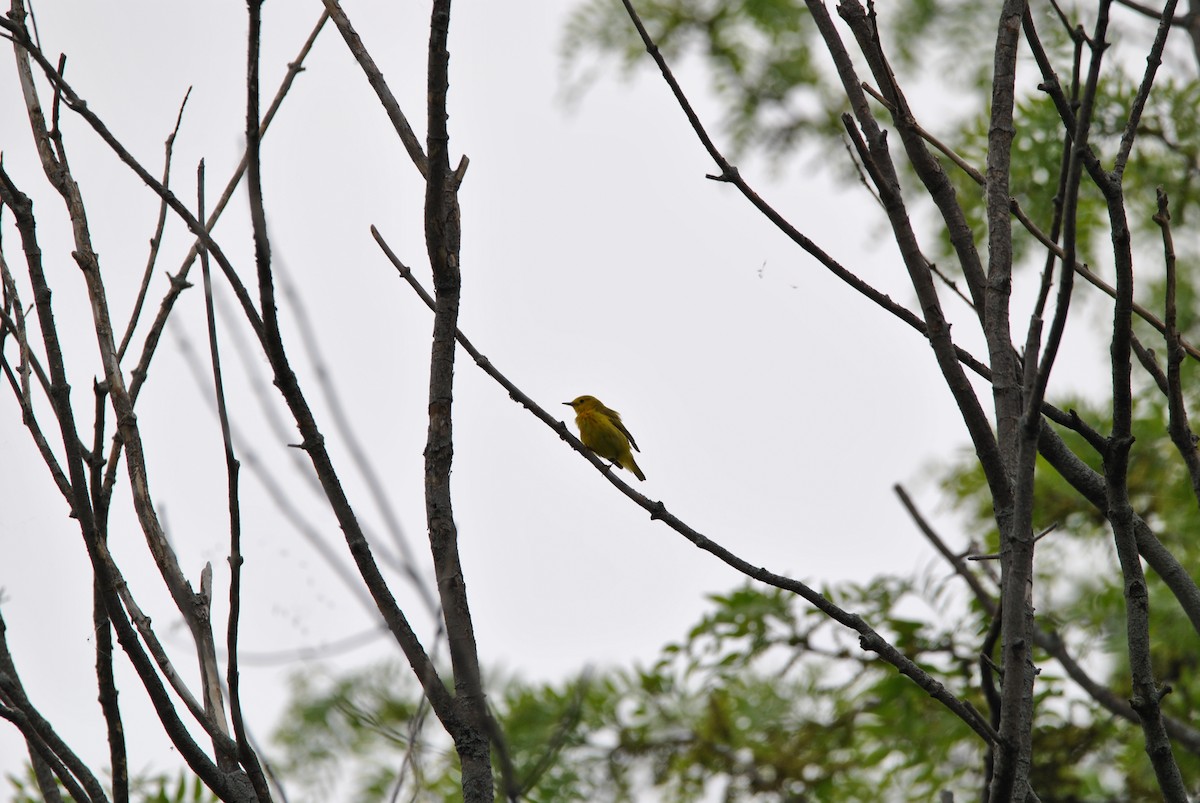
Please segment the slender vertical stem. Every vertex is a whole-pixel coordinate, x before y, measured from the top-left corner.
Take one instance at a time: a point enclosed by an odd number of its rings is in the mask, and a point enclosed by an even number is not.
[[[1026,419],[1023,426],[1022,372],[1012,346],[1010,307],[1012,284],[1012,232],[1009,184],[1014,124],[1016,57],[1025,0],[1005,0],[1000,13],[994,58],[985,191],[988,229],[988,273],[985,297],[984,332],[988,343],[999,450],[1012,482],[1012,498],[1009,504],[995,504],[995,515],[1001,541],[1002,594],[1000,620],[1003,645],[1000,722],[990,799],[996,801],[1024,800],[1028,789],[1031,755],[1034,666],[1032,660],[1033,611],[1032,598],[1033,571],[1032,495],[1036,448],[1037,421]],[[1037,374],[1025,371],[1026,381]],[[1029,342],[1033,341],[1036,327],[1032,327]]]
[[[426,152],[428,156],[425,211],[426,244],[434,278],[435,308],[431,353],[428,430],[425,457],[425,494],[430,543],[447,631],[455,684],[456,704],[460,714],[459,732],[452,733],[462,766],[463,795],[466,801],[492,801],[494,793],[488,734],[488,714],[483,694],[476,643],[459,553],[449,482],[453,457],[452,417],[453,375],[461,283],[460,258],[460,214],[457,197],[457,183],[450,168],[447,99],[448,88],[450,0],[435,0],[432,8],[428,58],[428,123]]]

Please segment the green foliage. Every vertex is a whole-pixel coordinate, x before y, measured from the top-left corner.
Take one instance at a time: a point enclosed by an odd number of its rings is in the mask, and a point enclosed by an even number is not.
[[[746,587],[712,598],[714,609],[649,667],[584,674],[561,686],[507,680],[488,694],[505,732],[518,783],[534,801],[635,800],[635,791],[652,785],[657,800],[696,801],[718,789],[726,800],[794,800],[809,796],[822,800],[928,800],[950,784],[978,785],[981,746],[967,728],[889,667],[859,654],[852,640],[784,592]],[[336,773],[354,764],[355,800],[379,800],[407,747],[390,734],[409,732],[415,684],[391,670],[378,668],[339,679],[297,681],[297,696],[278,737],[287,754],[281,766],[292,781],[321,798],[329,795]],[[884,632],[925,665],[946,672],[946,682],[969,698],[970,647],[957,639],[961,629],[941,629],[917,618],[888,617],[886,610],[915,597],[911,584],[894,578],[845,589],[841,596],[884,624]],[[423,729],[409,783],[420,783],[424,799],[453,799],[454,757],[432,728]],[[366,700],[378,701],[379,711],[367,717],[360,708]]]
[[[949,790],[962,800],[975,796],[982,783],[984,746],[968,728],[891,667],[860,651],[855,637],[783,591],[746,586],[711,598],[713,608],[677,643],[668,644],[651,667],[585,673],[563,684],[530,684],[516,679],[494,680],[488,696],[506,737],[516,785],[530,801],[634,801],[651,788],[655,800],[690,803],[718,795],[726,801],[928,801]],[[286,755],[280,765],[293,800],[329,799],[341,776],[351,776],[355,801],[385,800],[408,752],[403,790],[424,800],[454,800],[459,796],[456,755],[429,718],[415,724],[417,684],[391,665],[336,678],[297,677],[297,695],[277,737]],[[1152,799],[1155,784],[1143,754],[1138,726],[1109,716],[1057,674],[1047,655],[1036,656],[1044,670],[1036,689],[1035,786],[1043,800]],[[977,607],[965,604],[952,577],[930,575],[922,581],[888,576],[826,592],[876,625],[878,631],[959,696],[986,710],[979,692],[979,652],[989,622]],[[1120,592],[1110,600],[1086,593],[1057,611],[1074,619],[1063,635],[1070,643],[1102,637],[1089,656],[1113,667],[1113,683],[1127,686],[1116,643],[1125,632],[1116,624]],[[1184,716],[1197,691],[1191,678],[1181,683],[1178,701],[1165,700],[1169,714]],[[1177,677],[1193,673],[1180,650]],[[1193,757],[1184,756],[1184,772],[1200,769]],[[1091,618],[1076,614],[1092,605]]]
[[[12,790],[12,794],[10,798],[11,803],[42,803],[43,799],[35,776],[32,767],[27,764],[25,770],[25,777],[23,778],[10,774],[5,776]],[[60,790],[64,789],[59,785]]]
[[[187,772],[182,772],[173,779],[165,775],[143,781],[137,784],[145,796],[140,798],[145,803],[217,803],[218,799],[204,784],[200,778]]]
[[[147,775],[130,779],[130,799],[139,803],[217,803],[218,799],[204,784],[199,777],[186,770],[179,770],[176,775],[162,774]],[[7,779],[12,790],[10,803],[43,803],[44,799],[37,782],[31,766],[26,765],[25,776],[21,778],[8,774]],[[65,788],[59,782],[58,787],[63,799],[70,799]]]
[[[654,0],[637,4],[638,11],[661,50],[672,60],[692,50],[700,53],[710,74],[712,88],[726,109],[724,124],[733,137],[735,149],[763,148],[775,154],[790,152],[804,136],[840,132],[839,109],[828,78],[813,60],[817,33],[803,0],[708,0],[702,1]],[[569,19],[561,50],[567,67],[581,73],[573,81],[576,92],[587,87],[600,71],[586,68],[588,57],[615,57],[627,75],[635,65],[649,64],[639,37],[621,5],[607,0],[590,0],[579,5]]]
[[[1038,544],[1036,556],[1037,615],[1041,626],[1054,628],[1093,669],[1093,676],[1127,698],[1131,685],[1127,654],[1124,592],[1110,529],[1101,512],[1084,503],[1050,466],[1040,462],[1035,481],[1035,527],[1058,526]],[[1165,402],[1156,387],[1145,381],[1135,397],[1133,432],[1136,439],[1129,470],[1130,501],[1185,567],[1200,564],[1200,543],[1187,535],[1198,528],[1196,501],[1189,478],[1166,431],[1168,417]],[[1054,697],[1072,701],[1070,734],[1063,734],[1060,726],[1042,725],[1037,733],[1050,735],[1039,754],[1039,772],[1057,771],[1059,761],[1096,768],[1075,788],[1076,799],[1092,799],[1107,767],[1120,767],[1120,799],[1154,799],[1159,795],[1136,724],[1110,719],[1094,705],[1074,694],[1054,690]],[[1163,713],[1187,722],[1200,695],[1194,628],[1160,577],[1147,571],[1152,638],[1151,653],[1157,679],[1173,689],[1162,701]],[[991,549],[997,546],[990,499],[976,460],[965,456],[945,471],[943,486],[971,526],[984,534]],[[1078,398],[1065,405],[1102,432],[1108,430],[1107,410]],[[1063,439],[1096,470],[1101,470],[1101,458],[1074,432],[1062,430]],[[1185,778],[1200,772],[1200,758],[1180,749],[1175,754]],[[1040,655],[1038,664],[1045,665],[1050,659]]]
[[[388,791],[392,771],[411,744],[415,771],[419,771],[426,761],[446,762],[447,746],[435,740],[415,740],[414,736],[424,725],[425,711],[418,707],[418,695],[398,696],[393,690],[413,686],[410,673],[401,673],[401,667],[389,664],[370,668],[338,678],[329,678],[313,675],[296,675],[292,692],[294,699],[276,736],[285,749],[287,758],[280,770],[317,794],[316,799],[326,799],[332,796],[337,771],[342,767],[343,757],[353,756],[356,774],[350,783],[362,800],[382,800]],[[436,785],[424,788],[432,794]],[[441,770],[438,775],[448,775],[450,770]]]
[[[1156,191],[1160,186],[1169,194],[1175,226],[1195,215],[1197,156],[1200,152],[1200,125],[1195,125],[1200,97],[1200,83],[1162,79],[1151,96],[1124,179],[1130,227],[1156,245],[1160,230],[1152,219],[1156,209]],[[1015,133],[1009,191],[1044,233],[1050,233],[1059,193],[1058,181],[1064,162],[1064,127],[1053,104],[1045,94],[1036,91],[1019,99],[1014,114]],[[1097,99],[1097,110],[1088,140],[1105,170],[1112,169],[1128,115],[1138,88],[1135,78],[1118,71],[1103,78]],[[1085,178],[1081,184],[1077,218],[1077,259],[1101,273],[1111,268],[1108,213],[1102,195],[1094,184]],[[958,130],[956,152],[981,170],[986,160],[989,119],[984,109]],[[985,208],[982,188],[959,170],[950,173],[972,229],[985,231]],[[1018,262],[1032,254],[1042,255],[1045,251],[1030,234],[1017,225],[1014,229],[1014,257]],[[1194,243],[1184,239],[1178,244],[1187,252],[1194,251]],[[943,255],[952,254],[948,238],[942,244]]]
[[[700,58],[710,78],[710,87],[725,110],[724,125],[733,138],[733,150],[741,154],[755,149],[775,158],[789,158],[803,141],[839,142],[844,132],[839,117],[848,104],[804,0],[647,0],[633,4],[657,44],[673,65],[690,53]],[[939,74],[939,92],[954,92],[964,106],[959,116],[966,120],[983,107],[981,91],[988,87],[996,24],[980,25],[980,19],[993,20],[995,4],[982,0],[915,0],[911,2],[880,4],[878,29],[897,68],[918,74],[931,69]],[[613,59],[627,77],[634,68],[654,69],[622,5],[608,0],[588,0],[577,5],[569,17],[561,50],[569,82],[576,92],[585,88],[600,75],[599,66]],[[1065,52],[1069,41],[1046,7],[1035,12],[1045,28],[1046,46],[1057,55]]]

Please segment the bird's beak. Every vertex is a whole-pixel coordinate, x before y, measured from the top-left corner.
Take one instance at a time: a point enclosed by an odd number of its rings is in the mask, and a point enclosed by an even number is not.
[[[566,406],[572,406],[572,403],[570,402],[563,402],[562,404]]]

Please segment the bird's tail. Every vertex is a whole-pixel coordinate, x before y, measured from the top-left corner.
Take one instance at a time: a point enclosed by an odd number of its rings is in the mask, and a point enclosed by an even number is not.
[[[621,462],[622,466],[633,473],[639,480],[644,481],[646,478],[644,474],[636,462],[631,454],[627,454]]]

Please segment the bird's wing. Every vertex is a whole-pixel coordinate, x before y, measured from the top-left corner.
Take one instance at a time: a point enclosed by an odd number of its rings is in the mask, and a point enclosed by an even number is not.
[[[631,446],[635,451],[640,451],[633,437],[624,425],[618,413],[612,412],[611,418],[614,424],[621,433],[628,439]]]

